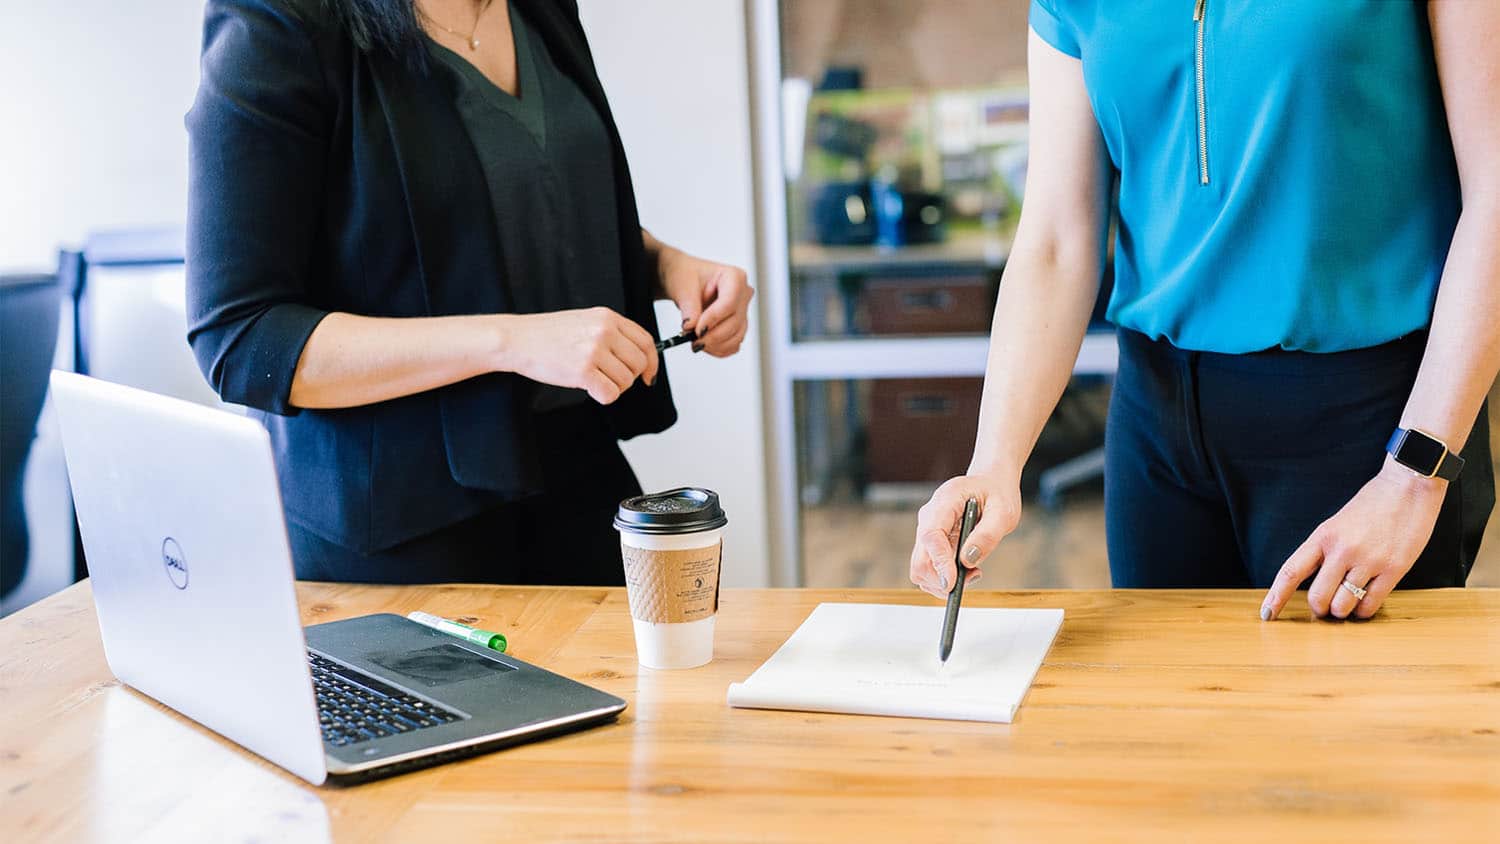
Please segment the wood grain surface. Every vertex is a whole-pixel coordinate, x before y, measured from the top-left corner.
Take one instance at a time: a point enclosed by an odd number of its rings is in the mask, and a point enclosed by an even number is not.
[[[627,698],[631,706],[617,724],[362,786],[313,788],[115,682],[105,663],[86,582],[0,622],[0,840],[786,841],[1109,840],[1491,840],[1500,821],[1500,589],[1396,593],[1372,623],[1312,621],[1299,601],[1275,624],[1257,621],[1258,591],[972,591],[971,606],[1063,607],[1065,624],[1013,725],[728,709],[726,686],[749,675],[821,601],[925,602],[910,590],[725,590],[714,663],[691,671],[651,671],[637,667],[623,591],[494,587],[387,587],[299,584],[304,620],[310,623],[372,612],[423,609],[506,633],[515,655]]]

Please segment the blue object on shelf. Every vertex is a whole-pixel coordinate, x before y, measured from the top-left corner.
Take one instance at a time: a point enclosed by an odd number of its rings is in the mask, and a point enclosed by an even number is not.
[[[893,182],[877,181],[872,189],[877,231],[876,242],[883,246],[897,247],[915,244],[938,243],[946,238],[946,209],[943,195],[921,191],[903,191]]]

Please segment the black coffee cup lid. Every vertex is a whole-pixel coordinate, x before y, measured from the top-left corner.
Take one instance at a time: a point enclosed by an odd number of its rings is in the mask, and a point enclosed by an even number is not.
[[[728,523],[716,492],[700,488],[685,487],[629,498],[620,503],[613,525],[619,530],[647,534],[682,534],[721,528]]]

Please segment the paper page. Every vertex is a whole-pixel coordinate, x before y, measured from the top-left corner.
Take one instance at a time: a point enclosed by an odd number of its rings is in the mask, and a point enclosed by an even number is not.
[[[942,607],[839,603],[821,603],[778,651],[745,681],[729,686],[729,706],[999,722],[1010,723],[1063,621],[1062,609],[962,608],[952,653],[946,665],[939,660],[938,647],[944,612]]]

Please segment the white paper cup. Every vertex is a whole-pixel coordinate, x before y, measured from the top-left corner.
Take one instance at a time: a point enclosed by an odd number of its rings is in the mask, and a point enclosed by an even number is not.
[[[684,669],[702,666],[712,660],[725,517],[714,492],[685,488],[629,499],[621,503],[615,524],[620,534],[638,661],[643,666],[660,669]]]

